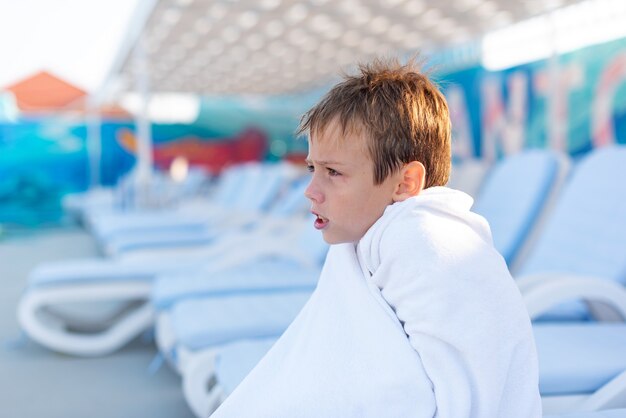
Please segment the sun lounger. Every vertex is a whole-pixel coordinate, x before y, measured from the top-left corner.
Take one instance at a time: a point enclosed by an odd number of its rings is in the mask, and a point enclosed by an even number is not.
[[[105,262],[94,260],[75,263],[62,263],[43,266],[33,272],[29,287],[22,297],[18,306],[18,318],[22,327],[33,339],[55,350],[75,355],[90,356],[104,355],[116,350],[154,324],[154,306],[149,302],[153,281],[159,274],[180,275],[203,275],[207,277],[219,270],[266,260],[289,260],[298,262],[305,267],[316,261],[311,248],[317,244],[315,240],[310,240],[302,228],[312,229],[308,218],[305,224],[301,222],[293,227],[292,235],[269,237],[265,236],[231,241],[226,246],[214,248],[212,254],[205,253],[205,257],[185,260],[176,259],[126,262]],[[105,315],[94,318],[86,325],[82,314],[70,313],[56,305],[88,304],[92,306],[104,301],[113,302],[114,307]],[[78,333],[74,326],[78,321],[83,325]],[[260,286],[251,281],[251,286]]]
[[[276,252],[277,256],[271,259],[266,259],[213,272],[190,275],[164,274],[156,280],[152,289],[152,303],[157,312],[156,329],[156,341],[161,353],[177,368],[173,353],[181,347],[177,338],[176,326],[186,326],[172,321],[171,308],[177,303],[186,299],[206,300],[210,304],[215,296],[238,293],[263,294],[281,292],[312,291],[316,285],[328,248],[320,234],[308,223],[303,226],[303,230],[286,241],[290,251]]]
[[[495,246],[502,255],[514,274],[526,249],[532,246],[534,235],[541,230],[545,217],[558,194],[569,170],[569,159],[564,155],[548,150],[529,150],[501,160],[488,174],[475,200],[472,210],[486,218],[490,225]]]
[[[154,247],[158,248],[185,245],[198,245],[212,242],[220,234],[252,226],[259,223],[260,215],[268,212],[283,190],[291,187],[297,176],[295,168],[287,164],[276,164],[272,165],[258,165],[247,168],[242,184],[238,186],[239,192],[236,198],[227,205],[210,205],[206,202],[199,202],[179,208],[175,211],[156,214],[135,214],[129,218],[109,219],[107,233],[100,231],[97,236],[104,253],[110,256],[117,256],[131,250]]]
[[[577,301],[567,302],[547,312],[543,309],[548,305],[553,306],[552,298],[562,298],[562,292],[571,292],[583,286],[590,292],[601,291],[607,282],[617,283],[622,287],[626,282],[626,183],[626,146],[612,146],[593,151],[578,163],[569,179],[534,246],[515,277],[523,294],[534,295],[528,298],[530,313],[537,318],[537,312],[542,311],[542,320],[573,320],[577,321],[610,317],[613,313],[602,304]]]

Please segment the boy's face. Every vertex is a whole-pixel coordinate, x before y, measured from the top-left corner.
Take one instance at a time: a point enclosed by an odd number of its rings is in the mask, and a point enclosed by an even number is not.
[[[322,232],[325,241],[330,244],[358,242],[392,202],[398,174],[392,174],[381,185],[374,185],[374,164],[369,154],[364,136],[349,132],[343,138],[339,124],[334,120],[321,132],[309,142],[309,153],[307,159],[309,170],[313,172],[313,177],[304,195],[312,202],[311,210],[317,217],[313,225]]]

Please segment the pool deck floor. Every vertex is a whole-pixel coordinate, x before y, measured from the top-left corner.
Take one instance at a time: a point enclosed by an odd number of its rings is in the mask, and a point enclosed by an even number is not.
[[[136,418],[141,417],[160,418],[171,417],[184,418],[193,417],[183,398],[180,377],[165,365],[153,374],[147,368],[157,353],[154,342],[138,339],[120,351],[102,358],[78,358],[53,352],[22,336],[16,317],[16,308],[19,297],[25,288],[29,271],[38,265],[49,261],[81,258],[98,257],[94,241],[87,233],[78,228],[59,228],[0,239],[0,418]]]

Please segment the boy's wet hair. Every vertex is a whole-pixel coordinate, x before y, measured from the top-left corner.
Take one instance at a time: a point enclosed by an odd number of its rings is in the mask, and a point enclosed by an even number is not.
[[[403,65],[396,59],[377,59],[368,64],[360,64],[357,75],[345,75],[343,81],[333,87],[320,102],[303,115],[297,134],[308,133],[311,139],[328,127],[329,123],[337,117],[343,136],[350,132],[362,134],[368,139],[368,148],[374,163],[374,184],[380,184],[392,173],[411,161],[419,161],[425,166],[426,172],[425,188],[447,184],[451,163],[451,124],[446,100],[435,84],[422,72],[414,58]]]

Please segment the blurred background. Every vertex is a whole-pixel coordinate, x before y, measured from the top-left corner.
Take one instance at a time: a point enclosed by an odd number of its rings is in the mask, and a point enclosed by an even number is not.
[[[0,18],[2,65],[0,69],[0,224],[31,226],[58,222],[62,217],[59,203],[63,195],[92,187],[114,185],[133,168],[149,172],[147,166],[166,171],[178,155],[191,164],[217,174],[225,166],[243,160],[302,159],[307,143],[293,137],[300,116],[345,72],[358,62],[382,55],[406,58],[418,51],[448,97],[453,119],[455,162],[473,158],[492,161],[530,147],[553,148],[575,155],[606,144],[626,141],[625,3],[617,0],[576,1],[572,0],[467,0],[434,2],[425,0],[313,0],[305,1],[285,0],[41,1],[30,0],[18,3],[3,1]]]

